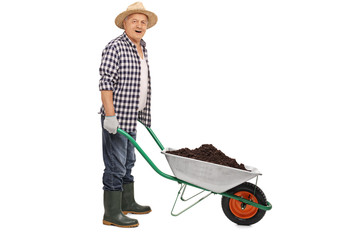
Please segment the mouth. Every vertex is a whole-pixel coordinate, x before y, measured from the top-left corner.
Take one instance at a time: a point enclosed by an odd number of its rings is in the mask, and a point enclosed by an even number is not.
[[[135,30],[136,33],[141,33],[143,32],[139,30]]]

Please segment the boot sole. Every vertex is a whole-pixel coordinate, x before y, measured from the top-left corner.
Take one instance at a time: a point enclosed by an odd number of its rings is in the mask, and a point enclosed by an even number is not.
[[[128,213],[135,214],[139,214],[139,215],[143,214],[147,214],[151,212],[153,210],[150,210],[145,212],[141,212],[127,211],[122,211],[124,215],[127,215]]]
[[[133,228],[139,226],[139,223],[132,225],[121,225],[109,222],[105,220],[103,220],[103,224],[105,225],[114,226],[125,228]]]

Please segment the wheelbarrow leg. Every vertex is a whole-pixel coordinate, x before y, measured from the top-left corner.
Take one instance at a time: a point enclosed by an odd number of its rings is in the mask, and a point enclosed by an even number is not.
[[[181,184],[181,185],[174,203],[173,207],[171,211],[171,215],[174,216],[178,216],[186,211],[196,205],[203,200],[212,194],[212,192],[204,196],[194,203],[189,206],[178,213],[174,213],[174,209],[177,203],[177,201],[180,195],[181,195],[180,199],[183,201],[187,201],[204,192],[205,190],[202,191],[192,196],[187,199],[184,199],[183,196],[185,192],[186,188],[187,185],[182,183]]]

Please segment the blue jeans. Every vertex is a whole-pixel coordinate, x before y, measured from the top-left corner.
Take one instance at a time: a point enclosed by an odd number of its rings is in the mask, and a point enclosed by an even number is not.
[[[103,190],[110,191],[123,191],[123,183],[130,183],[134,181],[134,177],[131,175],[131,171],[134,166],[135,162],[135,153],[133,144],[129,141],[126,137],[119,133],[114,134],[110,134],[107,130],[103,128],[103,124],[105,117],[101,115],[102,131],[103,159],[105,167],[103,175]],[[132,133],[128,133],[136,140],[136,132]]]

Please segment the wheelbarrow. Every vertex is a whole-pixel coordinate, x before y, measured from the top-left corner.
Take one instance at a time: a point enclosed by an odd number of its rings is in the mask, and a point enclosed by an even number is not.
[[[116,130],[127,138],[155,171],[161,176],[165,178],[180,183],[180,188],[171,211],[171,215],[178,216],[197,204],[212,194],[218,194],[222,195],[221,203],[223,211],[227,218],[233,222],[240,225],[250,225],[256,223],[262,219],[266,212],[272,208],[272,205],[268,202],[264,193],[257,185],[258,177],[261,173],[256,168],[244,165],[249,171],[234,168],[170,154],[168,151],[175,150],[170,148],[165,149],[151,128],[148,127],[143,124],[155,141],[165,156],[174,175],[174,177],[161,171],[147,155],[134,139],[126,132],[119,128]],[[188,201],[197,196],[201,197],[194,203],[177,213],[173,212],[180,196],[181,201]],[[202,190],[188,198],[184,199],[185,190],[188,185]],[[246,181],[256,178],[256,183],[254,184]],[[204,196],[200,195],[205,192]]]

